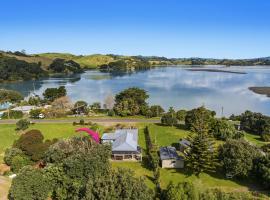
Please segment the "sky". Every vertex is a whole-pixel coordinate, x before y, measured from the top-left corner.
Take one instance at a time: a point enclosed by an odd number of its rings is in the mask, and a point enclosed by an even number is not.
[[[13,51],[25,49],[27,53],[58,52],[67,52],[80,55],[100,53],[105,54],[111,54],[155,56],[178,57],[231,58],[249,58],[270,56],[270,0],[264,0],[109,0],[11,0],[0,2],[0,49]]]

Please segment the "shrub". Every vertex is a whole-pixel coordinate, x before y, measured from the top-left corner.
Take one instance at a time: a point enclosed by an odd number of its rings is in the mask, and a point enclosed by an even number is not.
[[[26,119],[23,119],[19,120],[16,124],[16,130],[25,130],[29,128],[30,122]]]
[[[24,166],[32,164],[31,163],[30,158],[24,155],[17,155],[13,157],[11,163],[10,168],[11,166],[11,171],[15,172],[13,173],[18,173]]]
[[[3,119],[9,119],[7,118],[14,119],[19,119],[23,117],[23,112],[21,111],[15,111],[11,110],[8,112],[4,112],[2,116]]]
[[[10,149],[6,149],[4,157],[4,162],[8,165],[10,166],[12,161],[13,157],[17,156],[21,156],[24,155],[23,151],[21,149],[15,148],[8,148]]]
[[[41,159],[48,148],[49,146],[55,142],[55,140],[51,141],[47,140],[44,144],[43,141],[44,138],[42,134],[39,130],[31,130],[20,136],[20,138],[14,142],[13,147],[21,149],[26,155],[30,156],[33,161],[37,161]]]
[[[51,190],[51,184],[48,180],[43,171],[44,170],[36,169],[32,168],[34,167],[24,167],[17,176],[12,182],[9,192],[9,199],[18,200],[31,200],[29,199],[41,200],[48,199],[50,190]]]

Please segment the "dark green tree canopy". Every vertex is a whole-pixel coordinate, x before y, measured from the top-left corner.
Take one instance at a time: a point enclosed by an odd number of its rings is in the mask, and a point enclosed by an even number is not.
[[[69,60],[67,61],[63,59],[57,58],[50,64],[49,69],[50,70],[57,73],[79,73],[83,72],[82,68],[81,68],[80,64],[79,64],[72,60]]]
[[[250,173],[253,168],[253,160],[261,155],[257,148],[254,146],[243,140],[238,140],[228,139],[219,149],[219,159],[221,163],[225,173],[236,177],[247,177]]]
[[[67,92],[65,87],[63,86],[58,87],[60,88],[47,88],[43,94],[44,98],[48,101],[52,101],[51,102],[58,98],[65,96],[66,96]]]
[[[15,103],[20,101],[23,100],[23,97],[19,92],[11,90],[0,89],[0,104],[3,103],[8,102]]]
[[[133,88],[129,88],[121,92],[115,96],[115,102],[114,109],[116,113],[117,114],[121,116],[134,115],[143,114],[143,112],[142,108],[143,108],[149,105],[147,104],[146,100],[147,100],[149,96],[145,90],[134,87]]]

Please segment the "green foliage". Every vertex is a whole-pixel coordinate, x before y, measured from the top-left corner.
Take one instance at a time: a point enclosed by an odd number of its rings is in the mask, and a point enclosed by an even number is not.
[[[75,61],[71,60],[66,61],[65,59],[56,58],[50,65],[48,69],[52,71],[52,72],[61,73],[78,73],[83,72],[82,67],[81,69],[80,64],[76,63]]]
[[[6,149],[4,157],[4,162],[8,165],[10,166],[12,161],[13,157],[17,156],[21,156],[24,155],[24,154],[21,149],[15,148],[10,148]]]
[[[87,102],[83,101],[78,101],[74,104],[73,113],[78,114],[82,113],[87,114],[88,114],[89,111],[87,107],[88,106]]]
[[[45,152],[46,152],[50,145],[56,142],[56,140],[51,140],[53,141],[47,140],[44,143],[43,140],[44,138],[41,132],[37,130],[31,130],[20,136],[20,138],[14,142],[13,147],[20,149],[27,155],[30,156],[31,160],[36,161],[37,161],[43,158]]]
[[[11,90],[0,89],[0,104],[3,103],[8,102],[15,103],[20,101],[24,99],[23,98],[22,94],[19,93],[19,92]]]
[[[187,112],[186,110],[180,110],[176,112],[176,118],[180,121],[185,121],[185,119]]]
[[[129,88],[121,92],[115,96],[115,102],[114,109],[117,115],[124,116],[132,116],[136,115],[143,114],[142,109],[143,108],[148,105],[147,104],[146,101],[148,98],[149,97],[146,91],[145,90],[134,87],[135,88]]]
[[[172,126],[177,124],[177,121],[176,114],[173,108],[171,106],[169,110],[167,113],[163,114],[161,118],[161,122],[163,125]]]
[[[192,183],[186,182],[181,182],[177,184],[170,183],[167,188],[167,190],[165,196],[165,200],[199,200],[198,195],[198,190],[196,190]]]
[[[47,73],[41,68],[40,64],[34,63],[29,63],[21,60],[17,60],[17,59],[13,57],[9,57],[1,55],[0,56],[0,82],[3,81],[14,81],[23,80],[36,79],[47,75]]]
[[[188,111],[186,115],[185,120],[186,127],[196,133],[208,133],[211,127],[210,128],[211,121],[214,117],[215,116],[215,112],[209,110],[202,106],[203,107],[201,107]]]
[[[3,113],[2,118],[3,119],[19,119],[23,117],[23,112],[21,111],[10,110],[8,111]]]
[[[134,174],[130,171],[119,168],[117,171],[112,171],[107,177],[103,176],[98,176],[93,179],[89,179],[86,186],[86,190],[84,199],[94,200],[98,199],[125,200],[139,199],[142,200],[150,200],[154,198],[153,191],[147,188],[147,187],[142,179],[134,178]]]
[[[189,135],[188,140],[190,141],[190,145],[188,150],[186,152],[186,163],[187,169],[188,169],[197,175],[198,175],[203,172],[210,172],[215,171],[217,165],[216,158],[216,154],[214,146],[214,142],[210,136],[209,135],[194,133]]]
[[[29,128],[30,123],[31,122],[26,119],[20,119],[16,124],[16,130],[25,130]]]
[[[243,137],[244,135],[241,131],[237,131],[232,123],[228,122],[227,120],[219,119],[213,119],[211,124],[211,128],[210,132],[212,133],[214,137],[221,140],[232,139],[238,139]]]
[[[13,157],[11,161],[11,166],[10,164],[11,170],[12,172],[17,173],[24,167],[33,163],[31,161],[26,155],[17,155]]]
[[[228,139],[219,149],[219,159],[223,167],[225,173],[236,177],[247,177],[250,173],[253,167],[253,163],[254,159],[260,155],[257,148],[256,147],[251,145],[247,142],[243,140],[236,140]]]
[[[224,192],[219,189],[211,189],[200,193],[199,199],[202,200],[254,200],[254,198],[249,195],[245,192],[234,192],[228,193]]]
[[[41,101],[40,97],[38,96],[34,96],[36,97],[31,97],[28,99],[28,103],[33,106],[37,106],[40,105]]]
[[[50,183],[44,174],[43,170],[37,169],[30,167],[24,167],[20,172],[15,179],[13,179],[11,187],[9,191],[9,199],[14,200],[28,200],[32,199],[39,200],[44,200],[48,198],[49,197],[49,193],[51,189],[51,185]]]
[[[42,115],[42,109],[32,109],[29,114],[31,118],[35,119],[39,119],[41,117],[39,117],[41,113]]]
[[[60,88],[47,88],[43,94],[43,95],[45,99],[46,100],[52,102],[56,99],[61,97],[66,96],[67,92],[66,93],[66,88],[63,86],[58,87]]]
[[[163,116],[161,115],[165,112],[163,108],[159,105],[152,105],[150,108],[151,113],[150,117],[158,117]]]
[[[270,141],[270,117],[268,116],[263,115],[260,113],[254,113],[250,111],[246,111],[246,112],[242,114],[240,118],[241,122],[241,128],[246,131],[252,134],[260,135],[263,140],[266,141]]]
[[[254,169],[255,177],[258,178],[267,189],[270,189],[270,153],[268,153],[264,156],[261,156],[255,159],[254,165]]]
[[[53,184],[52,197],[54,199],[64,199],[77,198],[81,199],[86,189],[86,184],[89,179],[93,180],[92,179],[97,176],[102,176],[107,177],[109,172],[110,166],[109,159],[111,152],[109,146],[103,145],[98,144],[92,141],[88,136],[82,137],[75,137],[68,139],[59,141],[50,147],[46,154],[45,159],[49,167],[47,169],[47,175]]]

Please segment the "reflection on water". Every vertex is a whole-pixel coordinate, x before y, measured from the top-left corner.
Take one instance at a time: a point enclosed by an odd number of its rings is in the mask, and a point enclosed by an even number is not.
[[[72,100],[85,100],[90,103],[98,101],[103,102],[105,97],[109,94],[115,94],[124,89],[130,87],[140,87],[146,89],[150,95],[149,104],[159,104],[166,108],[173,106],[178,109],[179,108],[189,109],[203,105],[216,111],[218,115],[221,115],[222,106],[224,110],[224,115],[229,115],[233,113],[238,114],[248,109],[254,111],[265,113],[270,115],[270,98],[256,94],[248,90],[248,87],[255,86],[270,86],[270,68],[257,66],[255,67],[236,67],[224,68],[224,70],[230,70],[242,72],[246,72],[246,74],[237,74],[217,72],[199,71],[189,71],[182,67],[174,67],[156,68],[151,70],[138,72],[133,74],[118,75],[116,74],[103,73],[96,71],[88,71],[81,75],[66,77],[53,77],[36,81],[28,81],[17,83],[1,84],[0,87],[4,87],[10,89],[15,89],[21,92],[26,96],[33,91],[33,82],[36,94],[42,94],[47,87],[57,87],[61,85],[65,85]]]

